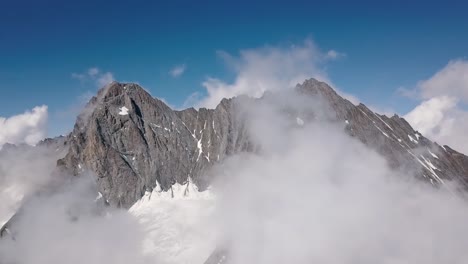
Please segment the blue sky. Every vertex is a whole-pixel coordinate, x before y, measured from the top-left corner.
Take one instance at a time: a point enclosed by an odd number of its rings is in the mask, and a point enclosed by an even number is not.
[[[155,96],[163,98],[172,105],[180,107],[193,92],[206,93],[202,83],[209,77],[214,77],[229,83],[234,81],[238,73],[232,70],[219,55],[222,50],[236,58],[241,50],[257,49],[265,46],[286,47],[312,40],[323,53],[333,49],[344,56],[322,65],[328,77],[339,89],[357,97],[364,103],[403,114],[418,106],[419,101],[401,96],[395,91],[400,87],[411,89],[417,86],[418,81],[427,79],[446,66],[449,61],[468,57],[468,6],[462,2],[432,2],[423,1],[382,3],[323,1],[244,2],[202,1],[14,1],[5,0],[0,2],[2,13],[0,17],[0,117],[9,117],[44,104],[49,107],[49,136],[64,133],[73,126],[75,111],[83,97],[97,91],[96,82],[89,79],[84,81],[76,77],[94,67],[99,68],[100,74],[108,72],[118,81],[138,82]],[[178,65],[185,65],[185,71],[175,78],[168,73]]]

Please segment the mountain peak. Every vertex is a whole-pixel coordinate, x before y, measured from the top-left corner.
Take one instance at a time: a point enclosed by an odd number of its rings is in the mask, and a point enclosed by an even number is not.
[[[128,208],[147,191],[157,187],[167,191],[175,183],[183,184],[190,179],[202,190],[211,183],[203,172],[226,157],[243,151],[252,152],[255,148],[255,144],[249,136],[246,120],[238,117],[241,112],[239,101],[246,97],[241,96],[233,99],[223,99],[215,109],[189,109],[175,111],[151,95],[137,84],[113,82],[99,91],[98,95],[90,101],[91,105],[85,125],[74,130],[70,142],[70,151],[61,163],[77,175],[82,174],[85,168],[96,174],[99,190],[112,205]],[[298,85],[294,91],[300,94],[304,101],[311,97],[310,103],[321,102],[320,107],[324,106],[330,121],[345,124],[345,132],[385,157],[392,168],[401,169],[408,167],[415,168],[420,177],[435,185],[442,184],[444,178],[465,180],[468,169],[468,158],[463,155],[455,155],[450,149],[446,150],[425,138],[411,127],[403,118],[396,116],[390,118],[377,114],[362,104],[356,106],[336,93],[334,89],[324,82],[311,78]],[[250,100],[251,104],[282,96],[272,93],[257,100]],[[314,119],[312,112],[309,121],[305,115],[300,121],[307,123]],[[437,159],[430,153],[440,153]],[[427,150],[421,155],[421,149]]]
[[[148,92],[138,84],[136,83],[122,83],[115,81],[114,81],[109,84],[105,86],[98,91],[97,98],[98,99],[102,98],[103,101],[107,101],[111,100],[116,97],[118,97],[124,95],[130,95],[134,96],[137,95],[141,95],[146,97],[151,95]]]

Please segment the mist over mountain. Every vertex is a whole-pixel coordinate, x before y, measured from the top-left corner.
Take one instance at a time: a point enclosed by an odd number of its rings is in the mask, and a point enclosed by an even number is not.
[[[468,241],[468,232],[462,228],[468,213],[465,195],[468,184],[468,157],[456,151],[457,146],[439,145],[413,129],[405,119],[396,115],[390,117],[373,112],[363,104],[356,105],[345,99],[326,83],[309,78],[292,89],[265,93],[259,98],[240,96],[222,100],[214,109],[196,109],[174,110],[136,84],[113,82],[103,88],[92,98],[78,117],[72,132],[67,136],[47,140],[35,147],[4,146],[0,152],[2,198],[2,218],[12,218],[1,228],[0,257],[8,263],[58,263],[66,259],[71,263],[100,263],[111,260],[116,263],[307,263],[376,263],[463,263],[467,256],[462,246]],[[29,178],[16,175],[35,175]]]

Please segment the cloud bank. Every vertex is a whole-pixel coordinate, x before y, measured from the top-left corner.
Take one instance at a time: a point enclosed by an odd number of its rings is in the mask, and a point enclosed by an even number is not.
[[[0,151],[0,201],[0,227],[9,220],[12,215],[16,212],[24,198],[53,183],[54,181],[59,179],[52,176],[54,170],[58,159],[65,155],[66,148],[58,149],[42,145],[34,147],[23,146],[4,149]]]
[[[76,178],[51,194],[36,196],[23,206],[21,216],[15,223],[15,227],[11,231],[15,239],[6,239],[0,240],[0,254],[2,263],[47,264],[69,263],[74,264],[84,263],[88,264],[111,263],[147,263],[142,254],[142,244],[143,234],[136,219],[125,211],[110,209],[99,208],[95,198],[97,193],[93,181],[88,178]]]
[[[453,60],[427,80],[423,80],[418,83],[416,89],[409,92],[418,96],[424,100],[411,111],[404,116],[414,127],[426,136],[442,144],[447,144],[460,151],[468,154],[468,141],[465,139],[468,134],[468,112],[465,107],[468,103],[468,61],[464,60]]]
[[[229,249],[229,263],[239,264],[244,263],[362,263],[463,263],[468,256],[464,246],[468,241],[468,232],[464,226],[468,215],[468,208],[465,200],[450,193],[447,189],[452,189],[451,183],[438,189],[414,179],[409,171],[403,175],[390,170],[385,160],[375,152],[344,133],[344,124],[329,123],[322,118],[326,113],[319,114],[314,118],[304,117],[304,111],[324,108],[316,102],[302,103],[301,99],[282,96],[279,100],[264,104],[248,111],[251,125],[249,132],[261,149],[259,154],[243,154],[232,157],[214,170],[218,177],[218,210],[215,218],[222,237],[220,244]],[[279,109],[286,105],[290,111],[283,112]],[[297,122],[297,115],[304,122]]]
[[[47,133],[48,107],[44,105],[35,107],[31,110],[21,114],[9,117],[0,117],[0,149],[5,143],[18,144],[24,144],[34,145],[38,142],[46,137]]]

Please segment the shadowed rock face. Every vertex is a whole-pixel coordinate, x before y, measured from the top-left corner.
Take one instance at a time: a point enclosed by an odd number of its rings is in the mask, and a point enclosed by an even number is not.
[[[91,100],[83,114],[79,117],[74,129],[69,138],[69,153],[57,164],[77,175],[89,170],[96,174],[98,188],[107,201],[114,206],[128,208],[143,196],[145,192],[157,187],[168,191],[174,183],[188,184],[189,176],[202,191],[211,181],[205,174],[206,170],[229,155],[244,151],[257,151],[258,149],[249,138],[247,117],[250,113],[245,110],[245,105],[261,103],[270,100],[281,102],[281,97],[274,94],[267,94],[261,99],[238,97],[231,99],[223,99],[215,109],[202,108],[198,110],[191,108],[181,111],[172,110],[165,104],[152,96],[136,84],[124,84],[114,82],[100,91],[98,95]],[[392,168],[406,172],[411,171],[436,186],[446,179],[455,179],[468,186],[468,157],[446,146],[442,147],[432,142],[416,131],[403,119],[397,116],[389,117],[376,114],[362,104],[356,106],[341,97],[325,83],[311,79],[297,86],[296,90],[303,98],[325,102],[326,119],[343,124],[347,133],[365,144],[385,157]],[[284,111],[289,113],[294,121],[299,114],[303,123],[317,118],[314,112],[297,113],[285,107]]]

